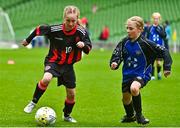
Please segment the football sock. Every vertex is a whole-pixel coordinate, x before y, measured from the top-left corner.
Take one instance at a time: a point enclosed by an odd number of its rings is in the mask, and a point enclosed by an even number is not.
[[[128,105],[123,104],[125,111],[127,115],[127,117],[132,117],[134,115],[134,111],[132,102]]]
[[[160,73],[161,69],[161,66],[157,66],[157,73]]]
[[[152,76],[154,76],[154,72],[155,68],[153,65],[152,70]]]
[[[65,105],[63,110],[65,118],[66,117],[67,117],[71,114],[73,107],[75,103],[75,101],[73,100],[71,101],[67,99],[65,101]]]
[[[38,102],[40,98],[43,94],[45,91],[47,87],[47,85],[43,85],[41,81],[39,83],[38,82],[33,96],[33,100],[31,100],[35,103],[37,103]]]
[[[139,117],[142,113],[142,108],[141,101],[141,97],[140,92],[138,96],[133,96],[132,98],[133,102],[133,106],[137,116],[139,115]]]

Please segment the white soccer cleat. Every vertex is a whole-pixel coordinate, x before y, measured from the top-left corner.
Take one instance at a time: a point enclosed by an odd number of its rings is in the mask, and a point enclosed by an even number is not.
[[[64,121],[73,123],[77,123],[77,121],[73,118],[69,116],[68,117],[64,117]]]
[[[34,108],[35,108],[36,105],[37,104],[31,101],[24,109],[24,112],[29,113],[31,113]]]

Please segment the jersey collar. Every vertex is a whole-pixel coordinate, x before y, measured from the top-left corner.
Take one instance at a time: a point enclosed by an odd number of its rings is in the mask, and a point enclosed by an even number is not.
[[[65,35],[74,35],[77,29],[77,25],[70,31],[69,32],[65,31],[65,24],[63,24],[63,31]]]

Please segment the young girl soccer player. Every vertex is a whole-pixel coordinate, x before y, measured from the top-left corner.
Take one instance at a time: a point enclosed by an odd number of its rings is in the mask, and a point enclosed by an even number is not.
[[[50,41],[50,47],[49,52],[45,59],[44,64],[44,75],[42,79],[38,82],[31,102],[23,109],[27,113],[31,113],[40,98],[46,90],[49,84],[53,77],[57,77],[58,79],[58,85],[59,85],[63,84],[66,88],[67,97],[66,97],[65,101],[65,105],[63,110],[64,114],[64,121],[72,122],[76,122],[77,121],[70,116],[72,110],[75,103],[75,94],[76,80],[75,73],[73,68],[73,64],[79,61],[80,61],[82,51],[87,54],[90,52],[92,45],[91,47],[91,42],[87,33],[85,29],[79,25],[78,24],[78,19],[80,15],[80,12],[78,8],[74,6],[67,6],[66,8],[65,6],[63,18],[64,20],[62,24],[54,25],[49,26],[47,25],[38,26],[23,42],[22,40],[22,45],[27,46],[35,36],[41,35],[45,35]]]
[[[164,27],[160,25],[161,17],[160,13],[156,12],[152,14],[152,17],[153,25],[150,26],[147,30],[146,34],[148,39],[152,41],[161,46],[165,46],[166,37],[166,33]],[[162,59],[163,58],[159,57],[156,59],[157,75],[158,80],[160,80],[162,78],[161,75],[161,63]],[[151,79],[154,80],[155,78],[155,74],[154,72],[155,68],[154,65],[152,71],[152,75]]]
[[[122,61],[123,61],[123,66],[122,73],[123,71],[122,89],[123,97],[122,99],[124,107],[126,114],[122,119],[121,122],[123,123],[128,122],[132,122],[136,121],[141,124],[145,124],[149,123],[149,120],[143,116],[142,111],[141,100],[140,89],[144,87],[148,82],[151,79],[152,65],[157,56],[163,57],[164,61],[164,75],[166,78],[169,74],[170,75],[172,60],[170,55],[168,51],[165,47],[160,46],[155,43],[148,40],[143,36],[141,34],[143,30],[144,23],[142,18],[137,16],[132,16],[134,17],[129,18],[126,23],[126,27],[128,36],[122,39],[118,44],[113,52],[110,62],[110,66],[112,70],[114,70],[118,69],[118,68]]]

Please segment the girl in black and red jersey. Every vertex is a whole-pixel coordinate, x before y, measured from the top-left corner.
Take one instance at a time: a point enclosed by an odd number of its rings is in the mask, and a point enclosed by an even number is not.
[[[42,79],[38,82],[34,93],[32,101],[23,109],[27,113],[31,113],[32,111],[35,107],[40,98],[46,90],[49,84],[53,77],[57,77],[58,81],[58,85],[62,85],[63,84],[66,88],[67,97],[66,97],[65,101],[65,105],[63,110],[64,114],[64,121],[72,122],[76,122],[76,120],[71,117],[70,114],[72,111],[73,107],[75,103],[75,94],[76,80],[75,73],[73,68],[73,64],[81,60],[81,57],[82,51],[87,54],[88,54],[92,47],[91,42],[87,33],[85,29],[78,24],[78,20],[80,15],[80,12],[78,8],[74,6],[66,6],[64,10],[63,16],[63,20],[64,19],[62,24],[54,25],[49,25],[51,26],[46,25],[38,26],[26,39],[22,41],[22,46],[27,46],[35,36],[44,35],[49,39],[50,43],[50,47],[49,52],[45,59],[44,64],[44,75]]]

